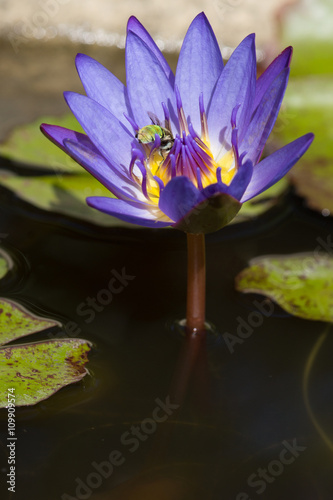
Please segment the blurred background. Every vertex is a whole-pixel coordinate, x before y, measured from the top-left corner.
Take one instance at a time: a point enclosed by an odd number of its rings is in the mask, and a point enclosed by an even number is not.
[[[75,69],[74,59],[77,52],[84,52],[96,58],[124,81],[124,51],[126,23],[130,15],[136,15],[153,36],[174,68],[181,42],[192,19],[201,11],[205,11],[212,25],[223,51],[223,57],[228,58],[233,48],[249,33],[257,32],[258,57],[265,65],[282,49],[281,32],[282,21],[288,13],[301,17],[305,13],[315,24],[315,17],[322,17],[321,22],[325,22],[325,17],[314,0],[269,0],[264,2],[260,0],[125,0],[120,2],[115,0],[31,0],[27,2],[23,0],[0,0],[0,43],[1,57],[0,64],[1,86],[0,104],[2,117],[0,123],[0,140],[4,139],[11,128],[18,124],[28,122],[41,115],[63,114],[67,109],[62,97],[63,90],[82,91]]]

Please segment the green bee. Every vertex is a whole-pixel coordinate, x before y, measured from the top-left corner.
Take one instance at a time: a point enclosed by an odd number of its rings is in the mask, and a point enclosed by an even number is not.
[[[135,136],[140,143],[145,144],[153,144],[155,140],[155,135],[159,136],[161,143],[158,149],[159,154],[164,158],[168,155],[174,143],[174,139],[171,131],[166,128],[162,127],[159,121],[156,117],[152,118],[151,116],[152,124],[139,129]]]

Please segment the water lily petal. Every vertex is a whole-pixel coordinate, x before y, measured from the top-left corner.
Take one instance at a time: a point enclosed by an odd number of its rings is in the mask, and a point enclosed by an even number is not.
[[[252,198],[267,189],[281,179],[300,158],[305,152],[306,152],[313,140],[314,136],[311,132],[288,144],[264,159],[254,167],[252,178],[241,200],[242,203]]]
[[[241,141],[243,133],[246,129],[251,117],[255,92],[256,72],[256,61],[254,35],[252,34],[245,38],[234,51],[226,65],[215,87],[211,101],[207,113],[208,129],[213,152],[218,151],[221,144],[226,144],[230,149],[231,143],[231,118],[233,110],[237,105],[240,105],[237,115],[237,124],[239,131],[239,138]]]
[[[126,44],[126,66],[128,93],[134,118],[140,128],[150,124],[150,119],[148,112],[153,114],[162,122],[164,122],[164,113],[162,105],[163,101],[169,110],[171,119],[174,126],[174,132],[178,127],[178,122],[175,112],[175,98],[173,89],[159,61],[147,45],[133,32],[129,31]]]
[[[97,153],[99,153],[98,149],[95,146],[91,141],[87,135],[59,126],[42,123],[40,127],[43,134],[64,151],[67,152],[64,142],[67,139],[78,143],[89,148],[91,150]]]
[[[275,79],[281,72],[284,69],[289,67],[292,55],[292,47],[288,47],[278,56],[277,56],[264,72],[258,79],[256,83],[256,91],[254,105],[253,109],[256,109],[267,90],[271,85]]]
[[[179,89],[186,117],[192,124],[195,130],[200,134],[201,126],[199,107],[199,97],[202,92],[205,106],[207,108],[211,98],[214,87],[223,69],[223,62],[220,50],[214,33],[204,13],[200,13],[192,22],[187,32],[180,52],[176,74],[176,84]]]
[[[128,127],[128,122],[123,113],[130,114],[130,110],[128,103],[126,88],[122,82],[117,78],[101,64],[89,56],[79,53],[76,57],[76,64],[77,70],[87,95],[89,97],[103,106],[107,109],[123,123]]]
[[[204,199],[203,195],[200,192],[188,178],[184,176],[180,176],[172,179],[165,187],[161,194],[159,202],[159,207],[163,213],[164,213],[171,219],[176,222],[183,218],[188,212]]]
[[[101,211],[127,222],[147,227],[158,228],[169,226],[172,222],[159,221],[157,215],[153,213],[144,205],[117,199],[104,197],[88,197],[87,200],[88,205]]]
[[[137,35],[149,48],[158,60],[166,75],[169,81],[172,86],[174,85],[175,78],[173,73],[169,65],[164,56],[156,44],[153,39],[147,31],[135,16],[131,16],[128,21],[127,31],[131,31]]]
[[[64,144],[67,151],[73,159],[81,165],[117,197],[134,201],[140,201],[145,202],[145,199],[137,183],[134,183],[128,176],[120,174],[119,170],[116,169],[97,152],[77,142],[65,139]]]
[[[248,160],[241,164],[239,168],[232,181],[228,187],[227,194],[238,200],[241,199],[245,191],[251,180],[253,173],[253,166],[252,162]]]
[[[128,166],[131,159],[131,146],[134,138],[120,121],[102,106],[88,97],[72,92],[65,92],[64,95],[67,102],[74,115],[97,148],[102,154],[107,159],[115,166],[121,165]]]
[[[116,196],[145,202],[146,200],[139,187],[129,176],[129,172],[125,169],[121,170],[117,167],[113,165],[103,157],[99,151],[86,135],[61,127],[42,123],[41,128],[42,132],[54,143],[81,165],[90,173],[95,177]]]
[[[243,151],[247,153],[245,158],[251,160],[255,164],[258,162],[265,144],[271,132],[276,120],[287,85],[289,74],[289,68],[284,68],[267,89],[258,106],[253,116],[243,140],[240,147],[240,155]]]

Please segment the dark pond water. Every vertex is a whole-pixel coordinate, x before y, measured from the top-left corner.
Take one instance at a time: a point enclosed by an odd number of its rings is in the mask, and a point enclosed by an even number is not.
[[[186,237],[175,230],[143,230],[101,229],[33,209],[3,189],[1,193],[0,222],[1,233],[9,233],[3,244],[14,258],[17,268],[2,284],[1,295],[20,301],[35,311],[60,320],[64,326],[61,337],[73,331],[94,344],[89,363],[90,374],[80,383],[63,389],[48,400],[33,407],[19,409],[17,413],[17,492],[11,497],[17,500],[48,500],[89,499],[95,500],[154,499],[191,500],[205,498],[212,500],[280,499],[330,500],[332,496],[333,387],[331,353],[333,346],[333,336],[325,337],[311,368],[304,397],[305,369],[312,351],[326,328],[326,324],[293,318],[260,297],[238,294],[234,289],[234,278],[252,257],[265,254],[314,251],[319,236],[325,240],[333,231],[333,221],[304,209],[300,200],[289,194],[280,206],[253,222],[233,226],[207,237],[207,316],[218,331],[199,346],[197,338],[186,342],[174,321],[184,317],[186,285]],[[240,343],[228,348],[223,336],[226,332],[236,335],[241,319],[249,325],[255,299],[271,311]],[[108,302],[108,296],[101,293],[112,277],[112,271],[128,275],[126,286]],[[58,329],[33,335],[32,339],[54,338]],[[2,499],[7,499],[5,472],[1,469]],[[5,443],[1,447],[2,461],[6,461]],[[89,296],[98,306],[87,305]],[[3,411],[1,417],[4,424],[7,415]]]

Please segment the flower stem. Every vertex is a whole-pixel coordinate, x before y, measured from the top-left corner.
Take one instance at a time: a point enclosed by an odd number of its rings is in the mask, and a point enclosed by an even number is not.
[[[195,234],[187,233],[188,263],[187,290],[187,305],[186,324],[188,332],[190,333],[205,332],[205,289],[206,285],[205,246],[205,238],[204,234]]]

